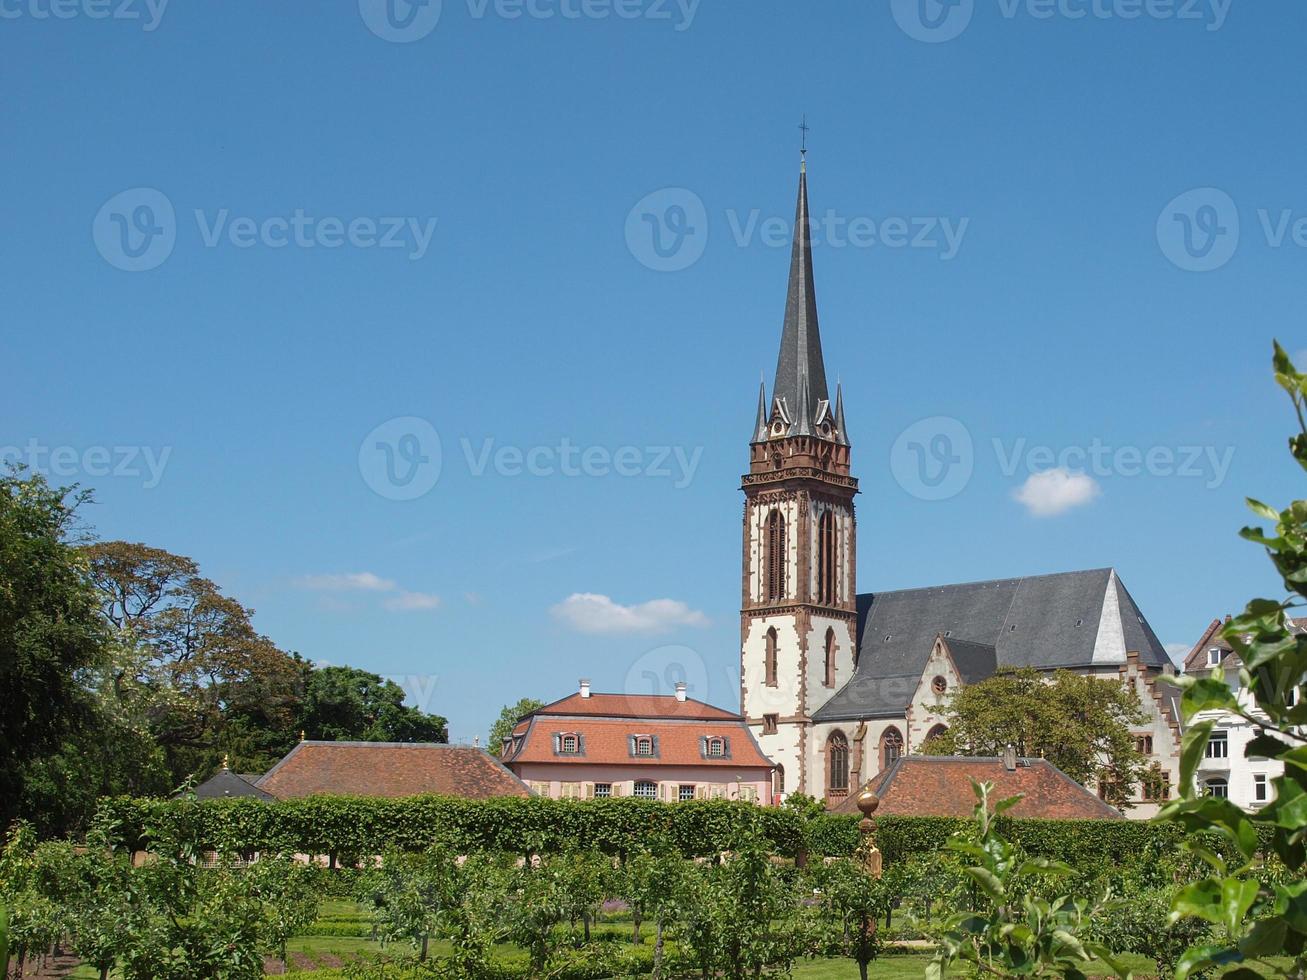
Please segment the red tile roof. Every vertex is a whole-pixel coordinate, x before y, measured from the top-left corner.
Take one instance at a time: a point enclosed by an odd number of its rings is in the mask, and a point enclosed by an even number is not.
[[[480,748],[424,743],[306,742],[299,744],[257,783],[259,789],[277,798],[296,798],[320,794],[389,797],[436,794],[477,799],[502,796],[529,796],[529,792],[520,780]]]
[[[772,763],[762,753],[747,726],[740,719],[718,720],[669,721],[653,718],[585,718],[574,716],[537,715],[533,718],[520,748],[503,760],[511,764],[531,762],[666,766],[759,767],[771,769]],[[564,755],[555,753],[555,735],[575,734],[581,737],[582,754]],[[630,739],[641,734],[657,737],[657,751],[655,756],[633,756]],[[726,738],[725,757],[705,757],[702,739],[713,736]]]
[[[593,693],[588,697],[576,693],[546,706],[533,713],[539,715],[577,715],[615,717],[741,720],[740,715],[695,699],[678,700],[674,695],[650,695]]]
[[[1015,770],[1008,770],[1000,758],[941,756],[906,756],[872,781],[872,788],[882,799],[875,815],[970,817],[977,801],[970,780],[994,783],[994,801],[1019,795],[1024,797],[1010,812],[1014,817],[1057,819],[1123,819],[1122,815],[1046,760],[1022,759]],[[836,812],[857,813],[856,794],[851,794],[835,808]]]

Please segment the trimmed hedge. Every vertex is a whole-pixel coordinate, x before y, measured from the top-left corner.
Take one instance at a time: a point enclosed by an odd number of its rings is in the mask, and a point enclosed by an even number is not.
[[[480,801],[432,796],[391,799],[325,796],[267,803],[248,799],[202,801],[198,806],[174,801],[116,798],[100,803],[133,848],[148,849],[145,827],[198,816],[201,826],[195,830],[203,846],[213,849],[334,855],[344,865],[391,848],[419,850],[438,840],[465,852],[491,850],[519,853],[555,853],[579,848],[619,855],[640,849],[659,838],[688,857],[705,857],[734,848],[749,829],[761,834],[779,856],[794,857],[805,851],[813,856],[848,856],[858,844],[857,817],[827,814],[806,822],[795,811],[724,801],[694,801],[672,804],[631,799],[568,801],[539,798],[500,798]],[[1077,867],[1130,864],[1146,852],[1172,849],[1181,834],[1176,825],[1134,821],[1004,819],[1002,832],[1030,854],[1058,859]],[[877,820],[877,840],[888,864],[941,850],[951,833],[974,825],[961,818],[885,816]]]

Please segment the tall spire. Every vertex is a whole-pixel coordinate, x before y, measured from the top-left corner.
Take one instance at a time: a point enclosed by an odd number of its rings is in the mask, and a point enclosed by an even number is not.
[[[790,421],[788,435],[807,435],[815,433],[814,419],[829,412],[829,399],[819,332],[811,249],[811,235],[805,162],[801,167],[790,272],[782,338],[772,398],[781,402]]]

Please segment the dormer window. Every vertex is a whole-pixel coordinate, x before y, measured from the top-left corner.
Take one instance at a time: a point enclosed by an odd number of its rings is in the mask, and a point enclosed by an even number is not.
[[[650,735],[632,735],[629,740],[630,753],[633,757],[644,758],[652,758],[657,756],[657,737]]]
[[[577,732],[564,732],[554,734],[554,747],[556,755],[565,756],[579,756],[584,754],[584,738]]]

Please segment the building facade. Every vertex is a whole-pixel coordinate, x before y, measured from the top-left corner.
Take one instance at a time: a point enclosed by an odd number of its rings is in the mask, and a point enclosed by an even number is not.
[[[1209,795],[1229,799],[1241,808],[1252,810],[1269,803],[1274,794],[1273,781],[1283,774],[1283,762],[1247,755],[1248,744],[1258,735],[1257,726],[1246,718],[1224,710],[1199,712],[1193,719],[1194,723],[1212,721],[1213,729],[1195,776],[1200,790]],[[1241,707],[1255,718],[1260,715],[1254,699],[1240,681],[1241,660],[1222,634],[1224,622],[1219,619],[1212,622],[1186,657],[1184,665],[1185,674],[1207,675],[1213,671],[1221,671]],[[1303,629],[1294,623],[1294,629],[1300,633]]]
[[[565,799],[634,797],[671,803],[707,799],[740,800],[763,804],[771,802],[772,764],[761,752],[742,716],[687,697],[684,683],[677,686],[676,695],[633,695],[596,693],[584,679],[578,692],[522,717],[501,747],[501,760],[538,796]]]
[[[749,470],[744,476],[741,632],[741,711],[767,757],[774,761],[776,793],[800,792],[836,803],[920,746],[944,725],[948,697],[957,686],[982,680],[1004,666],[1070,671],[1117,679],[1136,688],[1149,720],[1133,734],[1153,767],[1148,780],[1133,789],[1132,817],[1153,815],[1178,779],[1180,719],[1169,657],[1113,568],[890,592],[857,593],[855,496],[858,492],[841,390],[830,400],[818,321],[805,163],[801,170],[780,353],[770,398],[763,384],[749,446]]]

